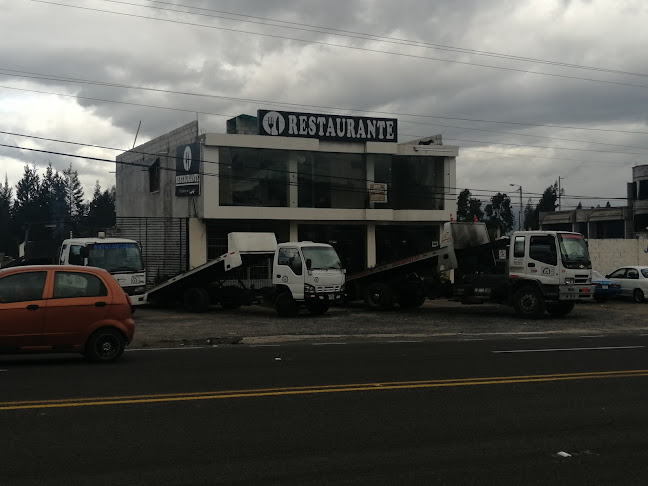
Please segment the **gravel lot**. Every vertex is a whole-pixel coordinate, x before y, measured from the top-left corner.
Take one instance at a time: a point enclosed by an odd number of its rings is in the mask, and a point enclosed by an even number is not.
[[[570,315],[560,318],[547,317],[537,320],[518,319],[511,308],[488,304],[467,306],[445,301],[428,301],[419,309],[382,312],[365,310],[361,303],[332,308],[323,316],[312,316],[303,310],[297,318],[280,318],[272,309],[256,306],[244,307],[237,310],[225,310],[215,305],[208,313],[192,314],[179,310],[138,307],[135,314],[136,332],[131,348],[197,345],[269,344],[315,340],[319,342],[356,342],[383,339],[391,340],[487,337],[523,333],[599,335],[648,332],[647,304],[616,300],[605,303],[589,303],[577,305]]]

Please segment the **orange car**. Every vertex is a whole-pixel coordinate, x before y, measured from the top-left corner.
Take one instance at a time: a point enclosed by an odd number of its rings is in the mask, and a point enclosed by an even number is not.
[[[131,342],[134,334],[134,322],[131,316],[131,307],[129,298],[113,277],[105,269],[77,266],[43,265],[0,269],[0,353],[35,352],[79,352],[92,361],[101,362],[111,362],[117,360],[122,354],[126,345]]]

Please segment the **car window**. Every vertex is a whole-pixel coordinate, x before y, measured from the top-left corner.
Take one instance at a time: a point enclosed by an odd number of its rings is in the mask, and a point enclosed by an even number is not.
[[[611,274],[608,276],[611,278],[625,278],[626,269],[625,268],[621,268],[621,269],[616,270]]]
[[[602,280],[605,278],[597,271],[592,271],[592,278],[598,280]]]
[[[0,303],[22,302],[42,299],[47,273],[43,271],[36,271],[34,272],[26,272],[9,275],[0,279]]]
[[[639,278],[639,274],[637,270],[635,269],[628,269],[627,274],[627,278],[632,279],[637,279]]]
[[[648,278],[648,268],[643,268],[642,267],[641,272],[644,278]]]
[[[530,242],[529,257],[535,260],[551,265],[557,265],[557,256],[555,240],[553,236],[531,236]]]
[[[63,298],[88,297],[107,296],[107,288],[98,276],[86,273],[61,271],[57,271],[55,274],[53,298],[58,299]]]

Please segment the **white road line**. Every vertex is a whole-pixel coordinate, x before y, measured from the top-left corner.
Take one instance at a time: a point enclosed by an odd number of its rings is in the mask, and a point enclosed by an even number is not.
[[[484,341],[484,339],[482,338],[464,338],[459,340],[463,342],[468,341]]]
[[[529,337],[523,337],[517,338],[520,340],[536,340],[545,339],[549,339],[549,336],[533,336]]]
[[[578,337],[582,338],[599,338],[606,337],[603,335],[585,335],[581,336]]]
[[[188,347],[177,347],[155,348],[144,348],[126,349],[125,352],[140,351],[153,351],[176,350],[187,350],[204,349],[204,347],[198,346],[190,346]]]
[[[631,349],[643,348],[646,346],[619,346],[615,347],[611,346],[604,347],[597,347],[575,348],[558,348],[536,349],[505,350],[490,351],[495,354],[510,353],[521,353],[544,352],[567,351],[579,351],[602,350],[608,350]]]

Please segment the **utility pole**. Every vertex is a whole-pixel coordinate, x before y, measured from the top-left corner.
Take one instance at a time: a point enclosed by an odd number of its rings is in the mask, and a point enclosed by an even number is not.
[[[565,178],[560,176],[558,178],[558,199],[559,205],[558,203],[559,209],[560,212],[561,210],[561,179]]]
[[[522,186],[518,184],[510,184],[510,186],[518,186],[518,188],[520,195],[520,203],[518,217],[518,230],[521,230],[522,220],[521,222],[522,217],[523,205]]]

